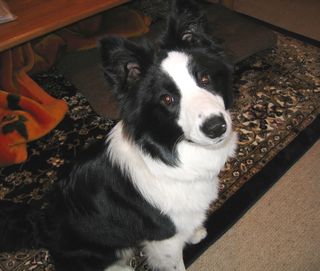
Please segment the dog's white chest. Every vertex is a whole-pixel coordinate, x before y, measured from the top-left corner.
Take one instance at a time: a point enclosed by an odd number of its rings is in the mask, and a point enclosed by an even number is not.
[[[188,228],[191,230],[200,225],[205,218],[205,214],[209,206],[218,196],[218,174],[229,156],[233,153],[235,145],[235,136],[230,137],[230,142],[226,142],[226,147],[215,149],[200,148],[197,146],[186,142],[179,144],[178,150],[180,161],[179,166],[170,166],[145,154],[140,148],[126,140],[122,135],[121,131],[121,127],[119,124],[118,129],[114,129],[113,133],[110,139],[110,144],[109,153],[111,157],[120,167],[124,173],[129,175],[132,182],[137,189],[148,202],[170,217],[179,231]]]
[[[211,202],[217,199],[218,195],[218,179],[214,177],[214,180],[210,180],[206,181],[202,180],[189,185],[183,188],[178,186],[175,192],[177,192],[169,199],[168,197],[164,197],[164,201],[162,202],[164,209],[174,223],[178,231],[183,232],[191,232],[197,227],[201,226],[206,217],[206,212]]]

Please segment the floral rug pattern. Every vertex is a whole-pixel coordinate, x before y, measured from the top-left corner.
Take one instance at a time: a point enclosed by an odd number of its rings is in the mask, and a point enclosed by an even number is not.
[[[236,94],[234,107],[232,113],[235,129],[239,135],[239,146],[236,157],[230,160],[221,174],[220,197],[211,207],[209,212],[214,212],[231,196],[235,193],[270,161],[319,115],[320,109],[320,49],[278,34],[278,43],[277,48],[254,56],[238,64],[235,70],[234,90]],[[36,202],[41,199],[46,190],[63,175],[68,173],[68,168],[81,147],[96,140],[102,140],[117,121],[102,118],[95,113],[86,100],[71,83],[65,80],[63,76],[53,70],[49,72],[37,75],[34,79],[53,96],[65,99],[69,105],[69,112],[65,119],[48,135],[29,144],[29,158],[25,163],[4,168],[0,168],[0,200],[9,200],[17,202]],[[47,250],[35,250],[13,253],[0,253],[0,271],[45,270],[55,270]],[[148,270],[142,257],[135,257],[132,261],[132,265],[138,270]]]

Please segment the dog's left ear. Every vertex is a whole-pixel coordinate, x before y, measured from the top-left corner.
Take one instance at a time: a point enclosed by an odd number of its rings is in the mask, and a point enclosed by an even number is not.
[[[110,85],[117,99],[121,101],[129,93],[133,86],[143,78],[146,72],[153,62],[153,50],[150,44],[145,41],[138,43],[119,37],[106,37],[108,38],[101,39],[99,43],[99,47],[102,60],[103,71],[107,81]]]
[[[194,1],[190,0],[175,0],[172,5],[170,14],[167,23],[167,28],[162,39],[161,47],[165,49],[173,49],[181,47],[185,47],[196,46],[202,45],[205,41],[206,33],[207,19],[205,14],[201,8],[199,4]]]

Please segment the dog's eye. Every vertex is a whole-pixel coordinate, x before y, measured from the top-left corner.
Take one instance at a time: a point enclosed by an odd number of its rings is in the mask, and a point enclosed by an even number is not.
[[[201,84],[201,85],[205,86],[209,84],[210,82],[210,76],[208,74],[204,73],[199,76],[199,81]]]
[[[161,96],[161,99],[162,103],[163,103],[168,106],[173,104],[175,100],[173,96],[172,98],[172,96],[168,94],[165,94]]]

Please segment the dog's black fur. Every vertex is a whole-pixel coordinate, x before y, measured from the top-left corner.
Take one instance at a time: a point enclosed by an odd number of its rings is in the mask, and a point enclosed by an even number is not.
[[[30,205],[16,204],[9,202],[0,202],[1,213],[0,218],[0,250],[11,251],[28,248],[48,248],[55,262],[56,270],[102,270],[116,260],[115,249],[121,249],[135,247],[145,240],[161,240],[172,236],[175,232],[174,226],[170,220],[142,198],[133,186],[128,177],[123,175],[117,166],[111,164],[103,146],[99,144],[91,147],[83,153],[84,157],[79,160],[72,170],[69,177],[59,182],[55,190],[51,191],[47,200],[50,205],[44,210],[34,208]]]
[[[90,147],[78,160],[72,169],[70,175],[56,184],[46,197],[47,206],[43,208],[35,208],[31,205],[0,202],[0,250],[6,252],[32,248],[47,248],[52,256],[57,270],[89,270],[102,270],[116,261],[116,251],[139,246],[143,241],[162,240],[171,237],[177,232],[173,222],[158,209],[151,205],[135,188],[128,175],[124,174],[116,163],[112,162],[107,151],[109,142]],[[232,102],[230,69],[224,58],[221,50],[205,33],[205,17],[193,1],[176,1],[168,22],[167,28],[162,38],[155,47],[148,42],[135,42],[119,38],[107,38],[101,41],[100,48],[105,76],[112,86],[120,108],[126,136],[152,157],[174,167],[178,164],[179,158],[175,150],[176,141],[183,136],[183,131],[176,122],[180,108],[178,102],[170,106],[158,101],[167,91],[177,102],[180,98],[179,92],[168,76],[159,70],[159,64],[169,50],[182,50],[192,54],[197,61],[208,67],[216,79],[214,89],[222,94],[226,105],[230,106]]]

